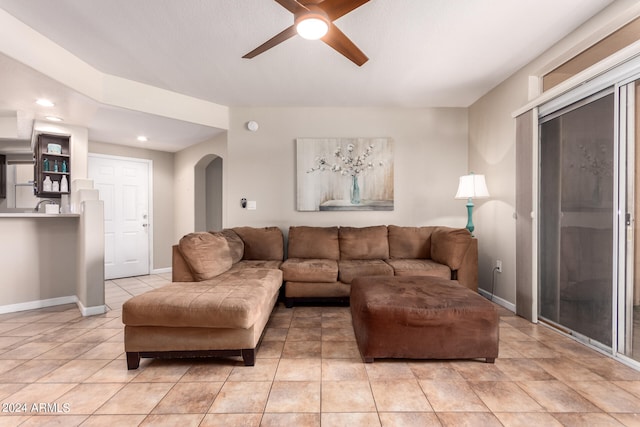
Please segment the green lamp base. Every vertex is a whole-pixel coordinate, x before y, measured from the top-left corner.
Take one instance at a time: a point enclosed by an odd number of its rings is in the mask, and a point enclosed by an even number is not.
[[[474,225],[472,219],[472,214],[474,205],[472,201],[472,198],[468,198],[467,204],[466,204],[468,216],[468,221],[466,227],[466,228],[472,235],[473,237]]]

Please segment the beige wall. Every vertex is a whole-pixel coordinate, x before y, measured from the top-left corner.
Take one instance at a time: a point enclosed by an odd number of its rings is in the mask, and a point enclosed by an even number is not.
[[[232,108],[229,132],[228,159],[225,163],[227,175],[226,217],[225,226],[251,225],[256,226],[276,225],[285,230],[291,225],[342,225],[363,226],[377,224],[421,225],[434,224],[461,226],[466,224],[465,202],[454,198],[459,176],[467,173],[467,110],[463,108],[392,109],[355,108]],[[390,212],[296,212],[296,160],[295,140],[299,137],[391,137],[395,142],[395,210]],[[240,198],[257,201],[257,210],[251,211],[240,208]],[[251,132],[246,129],[246,123],[251,120],[258,121],[259,131]]]
[[[419,225],[436,224],[462,226],[466,224],[465,202],[454,199],[459,176],[467,172],[467,110],[451,108],[417,109],[310,108],[232,108],[229,132],[176,153],[174,161],[174,203],[175,223],[170,244],[177,242],[180,237],[201,227],[206,188],[199,182],[205,180],[205,173],[200,174],[203,158],[207,162],[216,157],[222,158],[223,166],[223,227],[245,225],[259,226],[276,225],[286,231],[290,225],[310,224],[319,225],[356,225],[388,224]],[[296,188],[295,141],[296,137],[335,137],[373,137],[380,136],[393,138],[395,145],[395,211],[389,212],[296,212]],[[244,197],[257,202],[257,210],[251,211],[241,208],[240,199]],[[250,120],[258,121],[260,128],[256,133],[248,131],[245,124]]]
[[[216,157],[223,159],[223,226],[228,227],[243,225],[263,226],[276,225],[286,230],[290,225],[303,224],[330,225],[355,225],[388,224],[419,225],[436,224],[462,226],[466,223],[464,201],[453,199],[459,176],[467,172],[467,110],[447,108],[425,109],[342,109],[328,108],[306,109],[284,108],[233,108],[229,132],[173,154],[173,191],[166,191],[172,184],[161,185],[156,177],[157,167],[169,154],[92,142],[89,152],[154,159],[154,203],[155,229],[154,238],[155,268],[162,268],[158,254],[167,250],[184,235],[197,229],[202,221],[206,188],[198,182],[206,177],[198,174],[199,165]],[[295,139],[302,136],[374,137],[381,136],[394,138],[395,147],[395,210],[391,212],[296,212],[295,207]],[[257,201],[258,210],[251,212],[240,207],[241,197]],[[258,132],[248,132],[245,125],[248,120],[256,120],[260,125]],[[169,202],[161,201],[170,194],[174,195]],[[170,266],[170,253],[165,262]],[[173,206],[173,211],[167,208],[167,203]]]
[[[174,223],[174,154],[170,153],[91,141],[89,145],[89,152],[93,153],[151,160],[153,164],[153,252],[152,269],[160,269],[171,267],[171,247],[175,242],[173,231]]]
[[[511,117],[513,112],[526,104],[535,90],[530,90],[530,82],[537,80],[530,76],[539,76],[549,71],[614,28],[626,19],[630,19],[630,13],[636,13],[637,2],[632,0],[619,0],[599,14],[484,96],[469,108],[469,167],[476,172],[485,174],[491,198],[476,210],[475,220],[479,242],[479,287],[490,291],[492,270],[496,259],[503,259],[503,273],[496,275],[494,295],[515,305],[516,284],[515,247],[516,236],[515,231],[515,119]]]
[[[490,292],[492,284],[492,270],[497,259],[503,260],[503,273],[495,273],[494,294],[511,303],[515,303],[515,175],[515,120],[511,118],[511,112],[526,102],[527,87],[517,80],[513,79],[506,82],[474,104],[469,111],[469,168],[475,172],[485,174],[487,184],[491,197],[475,210],[474,220],[479,246],[479,287]]]

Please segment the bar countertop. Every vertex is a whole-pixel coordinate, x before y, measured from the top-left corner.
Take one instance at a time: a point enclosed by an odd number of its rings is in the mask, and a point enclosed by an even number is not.
[[[0,212],[0,218],[77,218],[81,215],[77,214],[52,214],[29,212]]]

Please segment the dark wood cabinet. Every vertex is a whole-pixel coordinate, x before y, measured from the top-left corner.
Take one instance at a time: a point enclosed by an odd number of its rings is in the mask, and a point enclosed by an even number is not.
[[[34,174],[34,193],[37,197],[56,198],[60,198],[62,194],[69,194],[71,182],[71,166],[70,143],[70,137],[62,135],[38,134],[34,154],[35,160],[34,165],[35,169]],[[49,180],[51,187],[49,189]]]

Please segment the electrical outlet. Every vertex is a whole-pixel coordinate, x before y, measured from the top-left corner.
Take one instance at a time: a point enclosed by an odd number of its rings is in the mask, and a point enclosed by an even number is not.
[[[496,265],[495,265],[497,272],[502,273],[502,260],[496,260]]]

